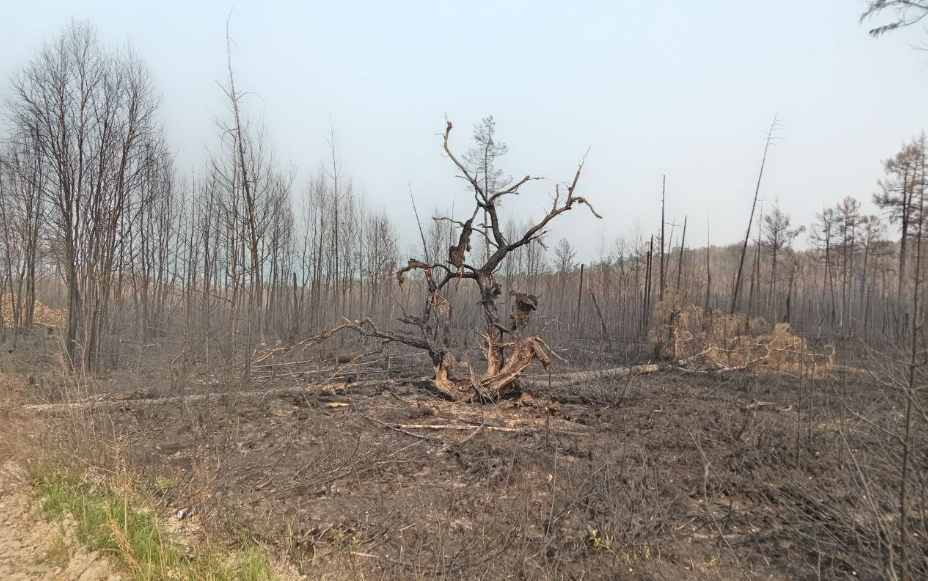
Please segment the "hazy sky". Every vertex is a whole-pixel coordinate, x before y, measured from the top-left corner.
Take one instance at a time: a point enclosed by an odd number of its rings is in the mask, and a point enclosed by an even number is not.
[[[7,95],[10,76],[74,17],[93,21],[106,44],[130,43],[149,65],[163,98],[161,115],[182,170],[202,167],[206,149],[218,143],[213,115],[225,113],[218,82],[225,77],[225,21],[231,10],[236,79],[252,115],[262,116],[280,158],[299,167],[297,194],[326,154],[328,123],[335,122],[342,165],[373,206],[386,208],[410,244],[415,223],[408,201],[410,183],[422,214],[434,207],[461,209],[470,197],[440,149],[445,115],[456,124],[451,143],[458,152],[468,148],[471,128],[485,114],[496,117],[499,137],[511,147],[500,166],[513,176],[538,175],[560,181],[571,179],[577,160],[591,147],[579,189],[606,218],[600,222],[581,209],[565,215],[553,228],[553,238],[568,237],[587,261],[595,256],[598,238],[630,232],[638,221],[645,232],[658,230],[661,173],[667,175],[668,220],[690,216],[689,239],[703,245],[709,220],[713,243],[731,242],[743,235],[767,128],[778,110],[784,124],[768,163],[761,195],[768,206],[777,198],[798,223],[811,223],[815,213],[849,195],[868,201],[882,172],[880,162],[925,128],[928,117],[928,53],[912,48],[928,35],[923,29],[903,31],[875,41],[857,21],[863,3],[855,0],[605,1],[386,2],[20,1],[7,0],[0,10],[0,92]],[[539,182],[506,208],[522,217],[551,203],[552,182]]]

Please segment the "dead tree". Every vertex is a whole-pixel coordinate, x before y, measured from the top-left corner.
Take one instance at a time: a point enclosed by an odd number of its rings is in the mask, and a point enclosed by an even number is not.
[[[418,332],[379,330],[371,321],[358,321],[353,328],[365,335],[408,345],[426,351],[434,367],[436,387],[450,398],[463,401],[494,400],[510,391],[521,374],[536,357],[546,368],[550,362],[545,342],[538,336],[527,336],[523,333],[538,305],[538,298],[532,294],[510,291],[514,299],[508,326],[503,325],[498,308],[502,290],[495,276],[508,255],[539,240],[553,219],[577,205],[586,205],[597,218],[601,218],[586,199],[577,195],[576,190],[583,166],[581,161],[571,183],[556,186],[554,199],[545,216],[511,239],[507,236],[499,215],[500,205],[507,196],[516,195],[521,187],[536,178],[526,176],[513,184],[490,190],[452,152],[448,142],[453,124],[449,121],[444,132],[443,149],[473,190],[474,208],[469,218],[462,222],[449,219],[461,229],[458,241],[450,247],[446,261],[426,262],[413,258],[396,273],[401,285],[409,273],[421,273],[428,289],[421,314],[406,314],[398,320]],[[479,372],[451,344],[452,306],[445,296],[445,290],[451,281],[472,280],[479,290],[479,304],[484,318],[483,348],[485,368]],[[485,257],[479,252],[471,254],[473,235],[483,236],[483,242],[489,250]]]

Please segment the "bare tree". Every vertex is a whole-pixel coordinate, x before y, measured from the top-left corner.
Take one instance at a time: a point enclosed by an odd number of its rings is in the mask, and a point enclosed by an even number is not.
[[[163,140],[153,119],[158,105],[147,69],[131,52],[113,53],[102,48],[91,25],[73,22],[57,40],[44,46],[36,58],[14,79],[10,113],[16,133],[28,139],[40,160],[53,233],[58,250],[57,259],[68,290],[68,317],[65,341],[68,364],[94,371],[99,368],[99,349],[110,322],[108,309],[119,259],[124,253],[136,195],[150,157],[144,154],[149,147],[159,148]]]

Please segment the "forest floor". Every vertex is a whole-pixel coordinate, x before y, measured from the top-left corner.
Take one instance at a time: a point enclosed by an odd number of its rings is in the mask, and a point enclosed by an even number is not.
[[[661,373],[548,390],[540,381],[530,394],[486,406],[445,401],[421,382],[404,377],[357,381],[353,374],[325,383],[303,376],[276,377],[249,389],[204,396],[205,383],[180,398],[166,388],[119,389],[129,381],[116,375],[103,384],[101,400],[90,406],[21,409],[13,414],[22,419],[43,418],[71,446],[86,447],[97,461],[130,463],[147,481],[171,482],[170,503],[195,508],[193,521],[204,530],[221,530],[271,548],[309,579],[775,579],[864,578],[876,551],[856,507],[861,491],[845,478],[843,449],[874,450],[880,447],[863,421],[838,415],[834,402],[871,398],[871,386],[865,376],[845,374],[804,387],[790,375]]]

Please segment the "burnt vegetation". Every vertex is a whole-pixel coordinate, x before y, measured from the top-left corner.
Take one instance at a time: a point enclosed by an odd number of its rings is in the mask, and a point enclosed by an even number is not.
[[[580,264],[570,239],[553,239],[560,215],[572,210],[608,222],[599,193],[583,189],[583,151],[572,176],[510,178],[502,169],[507,151],[490,116],[475,125],[470,148],[453,143],[453,123],[446,120],[437,144],[467,193],[467,207],[436,211],[420,224],[413,241],[401,238],[385,212],[358,193],[340,157],[335,129],[328,134],[329,154],[305,184],[281,161],[235,81],[231,40],[222,94],[226,104],[203,167],[189,176],[174,166],[152,78],[138,55],[105,47],[89,24],[72,23],[12,77],[0,142],[0,336],[3,342],[0,418],[62,445],[82,466],[125,467],[178,484],[163,494],[170,505],[196,506],[202,534],[256,539],[311,578],[726,579],[922,579],[928,577],[928,403],[924,328],[926,141],[923,134],[886,153],[884,178],[865,194],[881,212],[868,216],[853,196],[821,211],[812,224],[797,224],[778,202],[761,205],[764,167],[776,162],[777,120],[762,143],[758,181],[745,186],[746,237],[729,246],[695,245],[682,225],[664,219],[674,180],[654,176],[662,223],[602,242],[594,261]],[[870,2],[864,19],[893,14],[897,19],[872,30],[875,36],[921,21],[928,10],[921,2]],[[540,196],[534,216],[513,216],[504,205],[515,196]]]

